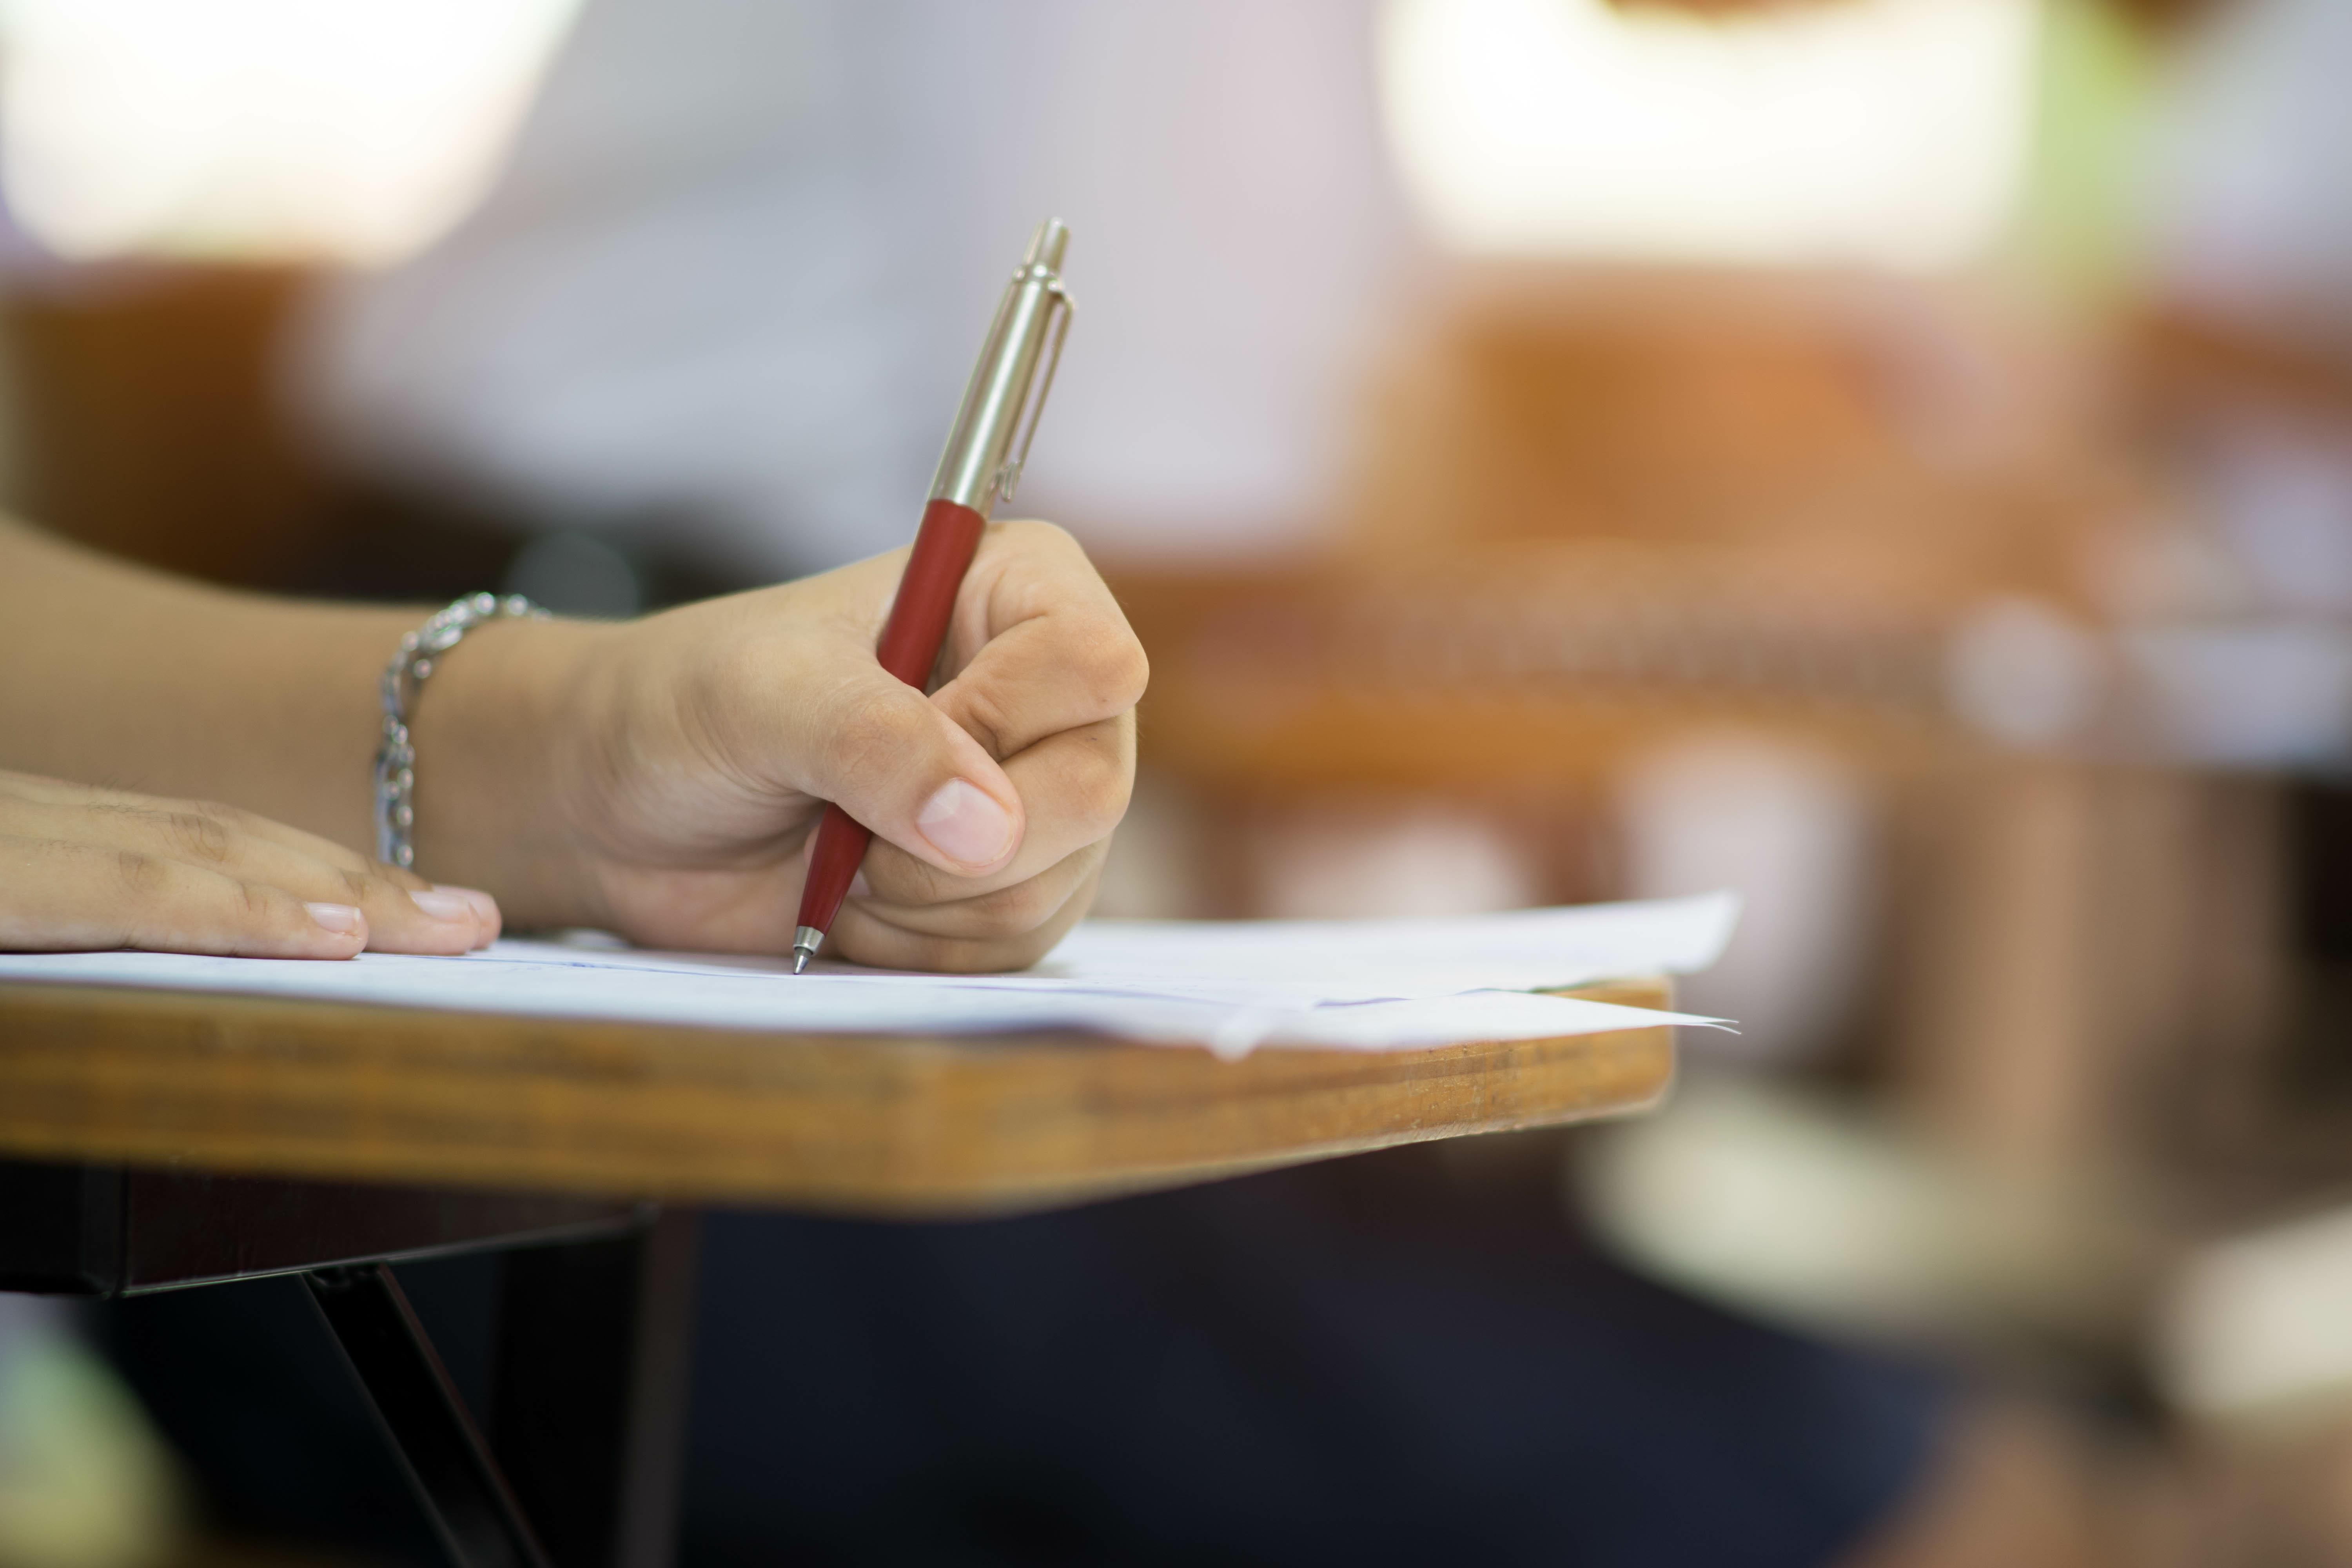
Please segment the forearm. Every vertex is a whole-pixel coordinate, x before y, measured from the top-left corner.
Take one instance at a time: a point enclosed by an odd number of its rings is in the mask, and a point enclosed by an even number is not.
[[[320,605],[236,594],[158,574],[89,553],[0,518],[0,767],[162,795],[223,800],[371,852],[370,769],[379,727],[376,679],[402,634],[420,622],[425,610]]]

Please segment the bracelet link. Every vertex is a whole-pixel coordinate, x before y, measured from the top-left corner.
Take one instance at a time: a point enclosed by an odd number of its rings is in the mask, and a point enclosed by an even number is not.
[[[443,656],[479,626],[503,618],[547,618],[549,613],[521,595],[499,596],[485,592],[457,600],[403,637],[379,684],[383,717],[382,737],[374,765],[373,813],[377,859],[405,868],[413,868],[415,750],[409,725],[409,710]]]

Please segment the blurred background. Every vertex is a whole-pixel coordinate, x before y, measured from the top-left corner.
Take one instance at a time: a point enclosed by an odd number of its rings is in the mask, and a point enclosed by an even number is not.
[[[1070,526],[1106,569],[1154,659],[1138,797],[1105,882],[1104,913],[1202,916],[1392,914],[1739,889],[1748,913],[1730,955],[1684,996],[1742,1030],[1691,1037],[1675,1103],[1637,1123],[1442,1147],[1413,1169],[1456,1192],[1522,1194],[1639,1272],[1766,1324],[1943,1367],[1962,1393],[1934,1464],[1855,1563],[2352,1563],[2352,6],[2336,0],[9,0],[0,7],[0,500],[64,534],[173,570],[256,589],[433,602],[488,585],[614,616],[830,566],[902,542],[1002,275],[1041,216],[1069,221],[1078,321],[1018,508]],[[191,1482],[63,1318],[0,1316],[0,1564],[228,1562]]]

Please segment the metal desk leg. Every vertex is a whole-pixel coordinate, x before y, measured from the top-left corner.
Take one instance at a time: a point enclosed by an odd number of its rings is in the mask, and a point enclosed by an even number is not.
[[[684,1453],[698,1224],[692,1211],[663,1211],[649,1227],[620,1239],[518,1249],[505,1257],[490,1421],[495,1452],[558,1568],[667,1568],[676,1559],[678,1489]]]
[[[381,1263],[310,1271],[303,1278],[355,1372],[436,1531],[458,1568],[551,1568],[551,1564],[388,1266]]]

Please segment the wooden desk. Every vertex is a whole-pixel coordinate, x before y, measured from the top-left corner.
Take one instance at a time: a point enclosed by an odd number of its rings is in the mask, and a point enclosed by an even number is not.
[[[276,1273],[303,1273],[453,1560],[464,1568],[657,1568],[670,1560],[693,1268],[691,1212],[650,1202],[724,1201],[892,1216],[973,1215],[1083,1201],[1416,1141],[1580,1120],[1651,1105],[1671,1079],[1668,1028],[1390,1054],[1270,1050],[1231,1063],[1202,1052],[1057,1036],[822,1037],[532,1019],[189,994],[0,984],[0,1289],[125,1294]],[[449,1381],[383,1260],[485,1247],[508,1250],[495,1419],[487,1436]],[[1587,986],[1571,995],[1665,1006],[1666,982]]]
[[[1570,1121],[1642,1108],[1663,1093],[1672,1071],[1666,1028],[1391,1054],[1269,1050],[1230,1063],[1201,1052],[1043,1035],[919,1037],[821,1037],[461,1015],[173,993],[0,984],[0,1152],[41,1159],[103,1160],[233,1172],[654,1198],[766,1203],[803,1209],[904,1215],[969,1214],[1067,1203],[1410,1142]],[[1664,981],[1590,986],[1573,994],[1648,1006],[1668,1002]]]

